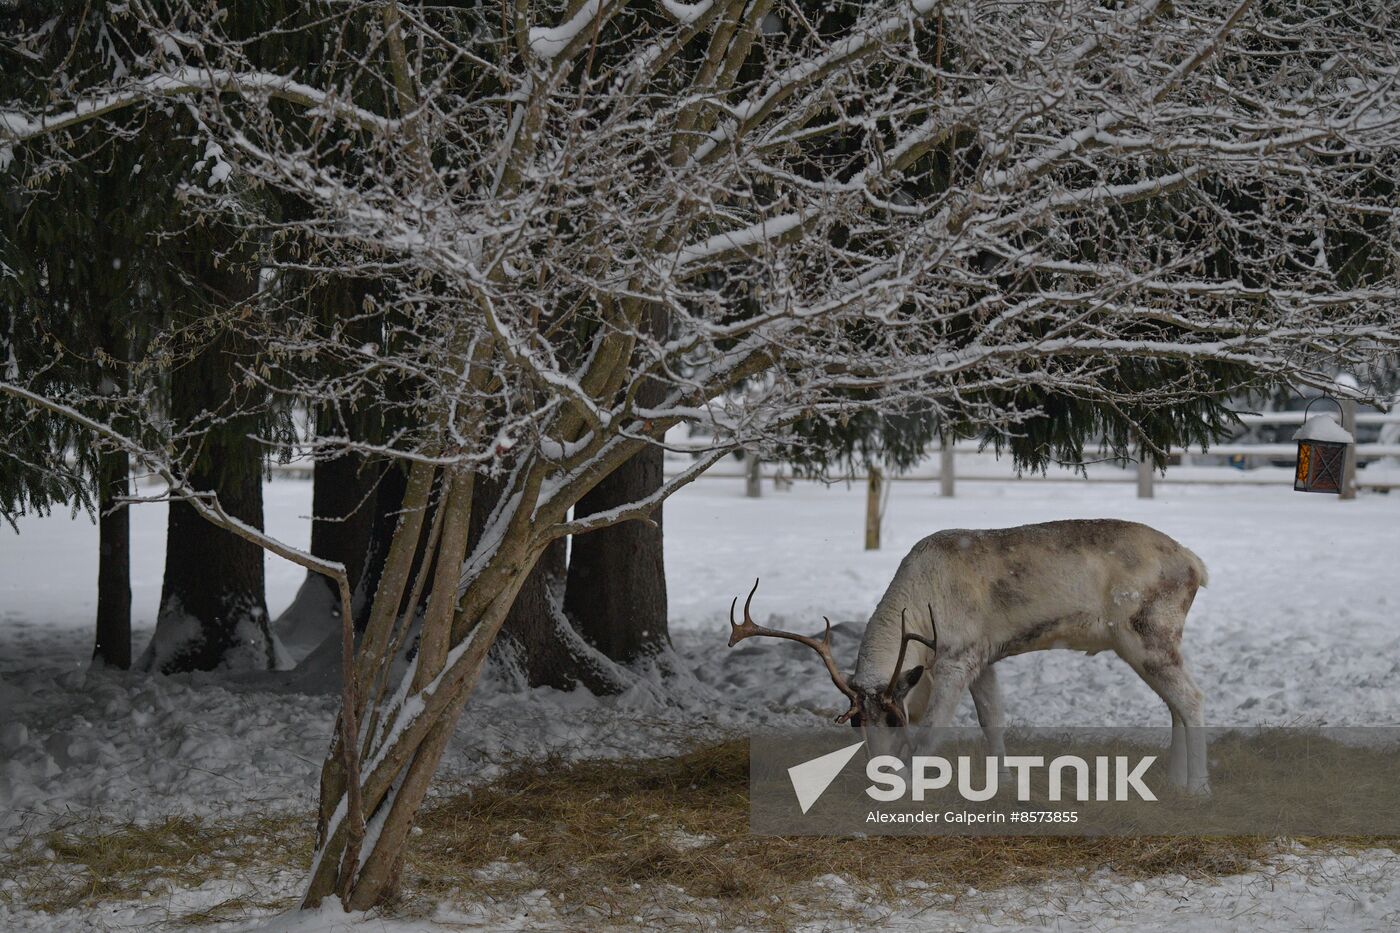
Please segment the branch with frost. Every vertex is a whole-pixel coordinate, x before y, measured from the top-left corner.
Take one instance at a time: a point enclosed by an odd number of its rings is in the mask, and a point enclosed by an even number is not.
[[[1012,258],[1012,264],[1017,268],[1121,282],[1131,280],[1133,288],[1160,294],[1190,297],[1233,298],[1282,303],[1298,308],[1346,307],[1377,303],[1400,303],[1400,288],[1366,287],[1314,292],[1293,288],[1280,288],[1268,285],[1248,286],[1236,278],[1212,280],[1191,277],[1165,278],[1154,275],[1141,276],[1124,266],[1026,256]]]
[[[89,431],[145,464],[168,485],[171,497],[187,502],[204,518],[287,560],[334,579],[345,572],[344,564],[319,558],[269,536],[225,512],[212,494],[193,489],[155,452],[138,444],[120,431],[65,404],[15,384],[0,380],[0,391],[33,406],[57,415]]]
[[[1190,166],[1179,171],[1130,183],[1097,185],[1080,189],[1065,190],[1034,201],[1015,211],[1002,214],[988,214],[968,220],[969,226],[980,229],[985,222],[985,231],[979,229],[975,231],[995,235],[1013,231],[1022,232],[1027,227],[1052,215],[1087,210],[1101,205],[1123,206],[1174,192],[1183,188],[1204,174],[1205,170],[1199,166]]]
[[[1046,146],[1032,156],[1022,160],[1009,169],[986,172],[979,187],[988,191],[1005,191],[1020,188],[1051,171],[1065,160],[1071,158],[1103,134],[1129,120],[1132,112],[1124,101],[1119,107],[1100,111],[1078,128]],[[1148,96],[1148,104],[1159,104],[1189,76],[1220,50],[1225,39],[1236,27],[1255,0],[1243,0],[1210,35],[1172,69],[1169,75]]]
[[[877,17],[873,22],[857,24],[851,36],[837,41],[815,58],[792,66],[772,78],[761,92],[729,109],[729,118],[697,147],[692,157],[693,162],[702,163],[719,156],[723,146],[748,135],[788,99],[801,90],[880,50],[884,44],[935,12],[938,6],[937,0],[912,0],[895,15]]]
[[[591,514],[587,517],[557,524],[548,529],[545,536],[552,539],[585,533],[629,521],[651,522],[650,514],[676,491],[693,481],[734,449],[728,446],[720,446],[704,453],[682,471],[664,482],[657,490],[643,498],[604,511]]]
[[[700,243],[683,247],[677,252],[676,265],[680,267],[736,252],[745,252],[760,248],[766,243],[780,238],[799,228],[803,221],[802,214],[789,213],[759,221],[743,229],[715,234]]]
[[[716,0],[702,0],[696,3],[682,3],[675,0],[661,0],[662,5],[666,12],[678,23],[682,25],[690,25],[695,23],[708,12]]]
[[[810,210],[805,212],[791,212],[758,221],[744,228],[715,234],[698,243],[682,247],[677,253],[676,266],[680,268],[700,262],[758,250],[771,243],[801,235],[803,226],[822,218],[822,212]],[[873,185],[892,177],[896,177],[937,144],[947,139],[952,129],[934,120],[929,120],[895,141],[848,181],[817,187],[825,194],[845,194],[856,192],[863,197],[870,197]],[[1101,193],[1099,201],[1111,200],[1113,191]],[[1136,192],[1124,190],[1120,199],[1127,200]],[[1145,190],[1148,195],[1156,190],[1148,186]]]
[[[67,109],[48,113],[32,114],[17,110],[0,110],[0,142],[17,143],[64,130],[123,109],[157,100],[207,92],[232,93],[250,96],[275,98],[297,104],[311,113],[335,117],[366,130],[382,135],[393,134],[399,127],[399,122],[354,105],[334,94],[280,75],[252,72],[240,72],[187,66],[168,73],[150,75],[79,100]]]
[[[532,52],[542,60],[549,61],[559,58],[567,59],[590,40],[589,33],[594,31],[601,25],[601,21],[613,15],[625,4],[625,0],[585,0],[578,10],[567,20],[554,27],[534,27],[528,31],[528,44]]]

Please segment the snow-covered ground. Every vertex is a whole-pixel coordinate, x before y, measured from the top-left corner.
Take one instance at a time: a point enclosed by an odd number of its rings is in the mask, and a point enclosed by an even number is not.
[[[656,754],[693,742],[696,736],[765,724],[813,722],[813,711],[835,711],[838,697],[809,651],[782,643],[725,648],[728,600],[762,577],[754,608],[757,619],[813,631],[824,614],[838,621],[837,654],[851,660],[861,625],[904,553],[917,539],[940,528],[1001,526],[1068,517],[1122,517],[1150,523],[1198,552],[1212,572],[1190,615],[1185,645],[1213,723],[1400,724],[1400,495],[1366,495],[1353,503],[1279,488],[1167,486],[1152,500],[1136,500],[1131,485],[970,482],[942,501],[933,483],[895,483],[886,511],[883,551],[862,551],[864,489],[805,484],[755,500],[742,498],[742,480],[706,478],[683,491],[666,506],[668,588],[675,645],[685,676],[667,683],[668,703],[649,682],[618,698],[508,689],[500,677],[488,678],[464,716],[443,771],[456,778],[486,778],[519,756],[551,750],[569,755]],[[0,842],[73,818],[146,819],[183,812],[309,810],[335,707],[334,697],[301,688],[296,675],[155,677],[87,672],[95,594],[96,528],[86,519],[57,515],[0,531]],[[1156,879],[1139,890],[1099,876],[1060,886],[979,894],[905,914],[871,906],[870,923],[935,929],[973,924],[1212,928],[1222,925],[1381,928],[1400,920],[1400,873],[1391,852],[1340,857],[1298,855],[1256,874],[1209,883]],[[1011,720],[1047,725],[1164,723],[1167,714],[1159,702],[1116,657],[1050,652],[1008,660],[999,667]],[[144,505],[133,514],[133,607],[138,652],[153,627],[163,560],[164,508]],[[267,488],[268,528],[297,544],[308,539],[309,482],[278,479]],[[0,909],[0,929],[141,925],[149,914],[130,904],[103,916],[49,917]],[[290,564],[268,558],[268,603],[274,615],[289,603],[304,574]],[[508,912],[473,918],[445,914],[443,920],[491,925],[508,920]],[[325,929],[345,922],[324,914]]]

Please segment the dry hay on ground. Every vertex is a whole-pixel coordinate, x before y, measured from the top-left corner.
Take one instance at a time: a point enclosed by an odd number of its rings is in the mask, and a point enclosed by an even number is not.
[[[785,926],[809,910],[855,909],[860,899],[836,903],[814,879],[837,874],[863,889],[861,897],[890,904],[909,894],[905,882],[920,881],[936,892],[953,893],[1043,882],[1108,870],[1131,879],[1173,874],[1199,878],[1246,872],[1280,849],[1277,843],[1258,837],[946,837],[784,838],[749,834],[747,743],[735,741],[668,758],[526,764],[488,785],[438,797],[425,809],[407,855],[401,911],[442,900],[474,904],[548,898],[553,913],[580,923],[665,921]],[[209,907],[170,918],[196,923],[295,905],[285,875],[305,871],[311,851],[311,829],[308,820],[284,817],[215,822],[179,817],[158,824],[95,830],[70,826],[35,837],[0,855],[0,874],[16,881],[0,897],[35,910],[56,911],[163,897],[165,892],[230,878],[238,891]],[[1395,844],[1396,840],[1316,839],[1305,842],[1330,848]],[[283,878],[280,895],[260,896],[272,877]]]

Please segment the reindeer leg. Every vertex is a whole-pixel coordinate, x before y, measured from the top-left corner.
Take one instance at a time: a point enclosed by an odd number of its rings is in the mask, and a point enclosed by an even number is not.
[[[1169,779],[1172,785],[1196,794],[1209,794],[1209,787],[1203,714],[1202,695],[1178,655],[1175,663],[1170,663],[1159,666],[1148,662],[1139,673],[1171,709],[1173,724],[1172,742],[1169,763]]]
[[[965,655],[950,657],[937,657],[925,678],[931,681],[930,693],[923,719],[923,730],[917,741],[918,751],[930,753],[935,750],[943,737],[939,732],[951,725],[958,703],[973,682],[984,669],[983,661]]]
[[[1172,734],[1168,765],[1168,775],[1171,785],[1178,788],[1185,788],[1189,786],[1189,769],[1187,743],[1186,723],[1173,708],[1171,712],[1172,724]]]
[[[1183,705],[1178,691],[1169,681],[1174,679],[1165,674],[1165,668],[1125,657],[1131,667],[1167,705],[1171,716],[1172,730],[1167,772],[1169,786],[1184,790],[1190,787],[1190,778],[1188,746],[1190,738],[1186,720],[1180,711]]]
[[[1183,786],[1191,793],[1206,795],[1210,792],[1209,785],[1203,710],[1203,695],[1186,669],[1178,652],[1175,663],[1158,669],[1150,667],[1145,672],[1145,679],[1170,707],[1173,715],[1173,737],[1170,764],[1173,783]]]
[[[1180,712],[1181,703],[1177,702],[1177,690],[1167,683],[1162,673],[1164,669],[1150,662],[1130,663],[1135,671],[1167,705],[1171,715],[1172,729],[1168,761],[1168,782],[1173,788],[1186,789],[1190,786],[1187,723]]]
[[[979,723],[983,730],[990,754],[1000,759],[1005,759],[1004,726],[1005,718],[1001,692],[993,665],[989,665],[972,681],[970,689]]]
[[[1129,626],[1118,626],[1119,637],[1114,649],[1169,707],[1173,725],[1171,749],[1168,764],[1168,776],[1171,785],[1199,794],[1209,794],[1203,711],[1203,695],[1186,670],[1180,651],[1180,638],[1184,623],[1184,613],[1174,612],[1160,602],[1140,608],[1129,621]]]

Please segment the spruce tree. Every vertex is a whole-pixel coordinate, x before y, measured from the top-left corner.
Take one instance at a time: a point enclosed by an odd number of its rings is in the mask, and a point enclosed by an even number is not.
[[[85,414],[126,432],[139,433],[144,420],[136,416],[158,390],[162,375],[144,362],[147,345],[182,286],[157,238],[182,224],[174,205],[183,152],[172,152],[164,145],[171,122],[166,114],[127,114],[105,127],[85,127],[4,151],[5,194],[0,200],[0,297],[6,322],[0,325],[0,371],[6,379],[69,402]],[[124,669],[131,661],[128,513],[121,500],[131,492],[129,456],[59,418],[5,398],[0,407],[0,513],[12,519],[27,512],[43,514],[58,504],[89,512],[100,525],[95,662]],[[0,48],[0,93],[10,100],[43,102],[52,88],[100,84],[111,78],[131,53],[106,9],[77,1],[0,11],[5,34],[30,36],[27,48]]]
[[[247,435],[269,436],[281,419],[248,389],[232,389],[254,351],[240,333],[260,276],[247,239],[230,224],[206,224],[190,200],[204,191],[228,200],[243,196],[226,177],[228,167],[184,107],[129,110],[6,150],[7,189],[0,289],[12,326],[0,338],[7,377],[129,434],[168,432],[184,445],[186,475],[252,524],[261,525],[260,448]],[[0,507],[10,516],[66,503],[98,515],[100,544],[96,659],[117,667],[130,665],[129,529],[121,499],[128,493],[128,455],[62,420],[5,398],[5,456],[0,457]],[[257,552],[174,502],[158,633],[164,648],[148,647],[144,663],[166,671],[227,664],[231,625],[222,606],[238,604],[264,619],[261,554],[228,559],[242,549]],[[41,110],[55,93],[76,93],[120,79],[140,57],[157,54],[124,9],[74,1],[5,11],[5,34],[29,36],[26,48],[5,48],[2,87],[8,99]],[[176,618],[182,633],[174,650],[167,637]]]

